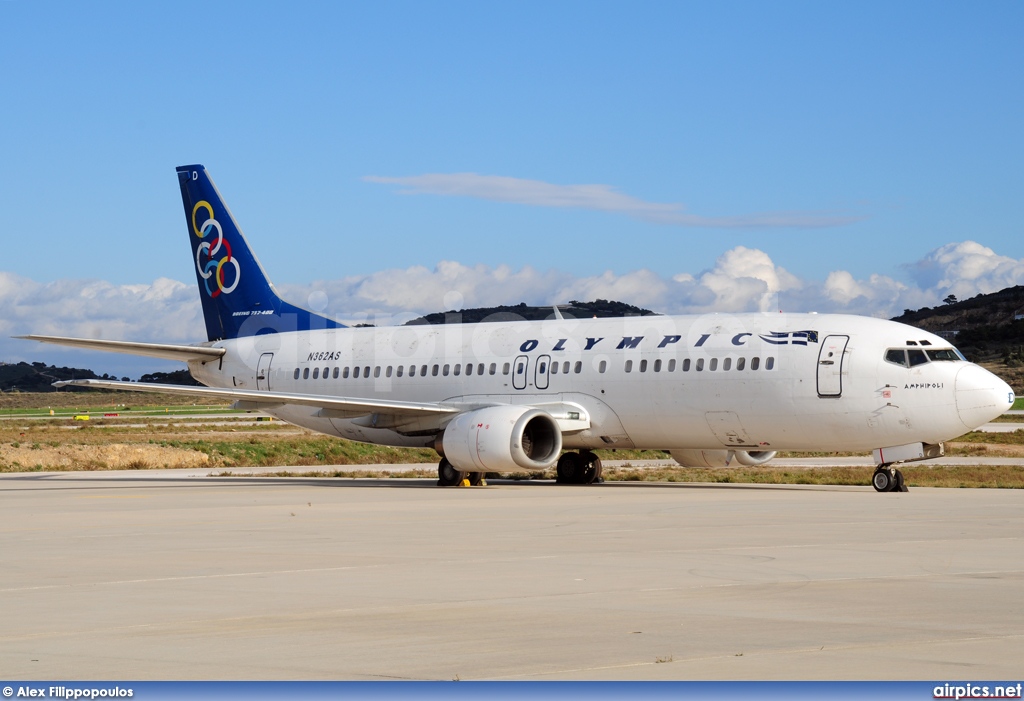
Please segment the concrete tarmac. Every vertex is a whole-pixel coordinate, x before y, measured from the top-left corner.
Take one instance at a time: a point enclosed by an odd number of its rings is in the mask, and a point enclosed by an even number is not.
[[[479,488],[435,488],[430,480],[362,480],[177,477],[128,473],[0,475],[0,670],[9,679],[829,679],[1019,680],[1024,668],[1024,490],[913,489],[908,493],[877,494],[869,487],[778,486],[612,483],[582,487],[507,482]]]

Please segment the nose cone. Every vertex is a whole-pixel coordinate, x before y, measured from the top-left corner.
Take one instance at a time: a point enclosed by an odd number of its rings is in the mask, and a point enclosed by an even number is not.
[[[973,430],[999,416],[1012,407],[1014,400],[1014,392],[1006,383],[995,375],[976,365],[970,364],[962,367],[958,372],[955,379],[955,397],[957,410],[961,420],[969,430]]]

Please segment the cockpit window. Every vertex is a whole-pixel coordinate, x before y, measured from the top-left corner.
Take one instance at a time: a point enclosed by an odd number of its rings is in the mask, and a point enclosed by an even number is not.
[[[888,349],[885,353],[885,361],[906,367],[914,367],[932,361],[966,361],[965,357],[955,348],[928,349],[909,348],[905,349]]]
[[[886,351],[885,360],[892,363],[906,367],[907,365],[906,352],[902,349],[890,349]]]

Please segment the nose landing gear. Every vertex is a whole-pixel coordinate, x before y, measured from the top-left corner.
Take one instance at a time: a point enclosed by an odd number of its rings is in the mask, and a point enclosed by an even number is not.
[[[883,464],[877,467],[872,477],[872,485],[877,492],[887,492],[891,491],[900,492],[907,492],[908,488],[905,484],[904,476],[900,470],[894,468],[890,465]]]

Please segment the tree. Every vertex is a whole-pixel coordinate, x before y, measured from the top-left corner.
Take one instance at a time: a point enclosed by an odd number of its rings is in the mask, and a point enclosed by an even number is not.
[[[950,294],[942,301],[947,305],[956,304],[958,301],[956,295]]]

